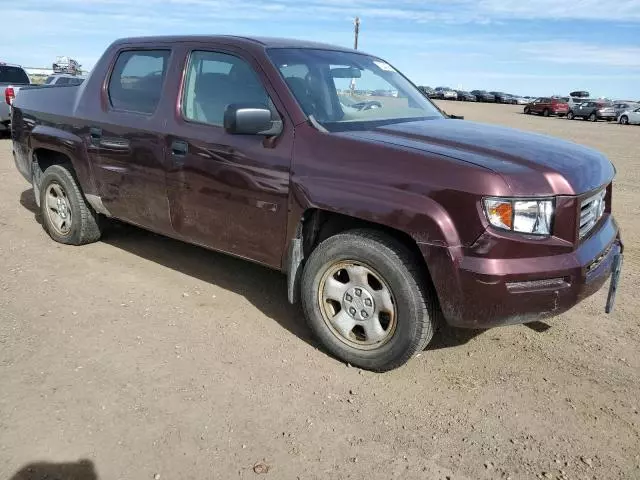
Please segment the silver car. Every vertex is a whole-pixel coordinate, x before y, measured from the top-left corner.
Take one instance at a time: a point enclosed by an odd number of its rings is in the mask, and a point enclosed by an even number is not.
[[[637,109],[640,105],[636,102],[624,101],[617,101],[612,105],[618,118],[623,112]]]
[[[11,109],[10,105],[21,86],[30,85],[30,80],[27,74],[23,68],[17,65],[11,65],[0,61],[0,132],[8,131],[10,122]]]
[[[457,96],[457,92],[447,87],[436,87],[435,92],[436,98],[451,100],[457,100],[458,94]]]
[[[633,124],[640,124],[640,107],[631,110],[627,110],[621,113],[618,118],[619,123],[624,125]]]
[[[72,86],[79,85],[85,80],[84,76],[77,75],[63,74],[55,74],[47,77],[44,84],[50,86],[55,86],[70,85]]]

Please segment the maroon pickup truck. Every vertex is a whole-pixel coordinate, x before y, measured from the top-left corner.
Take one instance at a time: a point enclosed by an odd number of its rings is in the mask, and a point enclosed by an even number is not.
[[[16,166],[33,187],[46,230],[55,241],[75,245],[98,241],[106,218],[114,218],[197,245],[245,258],[282,271],[287,275],[289,302],[300,300],[310,327],[326,349],[348,363],[377,371],[398,367],[429,343],[440,320],[459,327],[480,328],[530,321],[561,314],[602,287],[611,278],[607,308],[612,306],[623,247],[611,210],[613,165],[595,150],[553,138],[451,118],[434,106],[408,79],[381,58],[334,46],[288,40],[224,36],[127,38],[111,45],[82,86],[23,90],[13,104],[12,136]]]

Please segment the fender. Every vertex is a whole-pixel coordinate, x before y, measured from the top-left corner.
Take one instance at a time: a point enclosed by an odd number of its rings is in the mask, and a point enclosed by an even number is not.
[[[313,182],[305,182],[303,177],[291,183],[289,224],[287,228],[287,257],[283,258],[282,270],[288,274],[288,298],[291,304],[296,302],[299,283],[304,257],[302,220],[305,212],[311,208],[339,214],[382,225],[406,233],[423,249],[428,246],[439,247],[460,247],[461,240],[452,220],[444,208],[432,199],[409,191],[401,191],[387,187],[376,187],[374,197],[370,185],[348,182],[340,182],[333,179],[326,180],[315,178]],[[312,190],[302,187],[303,183],[313,185]],[[447,248],[439,248],[436,250],[447,250]],[[339,209],[333,206],[340,205]]]
[[[69,158],[71,162],[82,191],[86,194],[91,194],[97,192],[91,165],[82,138],[70,132],[58,128],[41,125],[36,125],[33,129],[29,137],[30,141],[29,150],[32,156],[39,149],[45,149],[63,154]]]
[[[382,185],[372,188],[367,184],[360,184],[349,181],[342,182],[333,178],[327,179],[315,178],[311,181],[304,178],[292,179],[291,189],[290,224],[287,229],[289,242],[293,237],[299,220],[306,209],[313,208],[341,214],[389,227],[406,233],[418,243],[442,247],[453,247],[463,245],[453,221],[446,210],[433,199],[419,194]]]

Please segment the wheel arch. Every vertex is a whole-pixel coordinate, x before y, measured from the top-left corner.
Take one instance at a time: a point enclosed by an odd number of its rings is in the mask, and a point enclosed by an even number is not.
[[[53,127],[39,125],[34,128],[30,136],[30,146],[32,163],[31,168],[35,164],[39,166],[42,173],[49,166],[55,164],[69,163],[82,191],[86,194],[95,192],[91,166],[82,139],[75,134]]]
[[[349,198],[354,199],[354,194],[343,190],[333,193],[339,196],[343,208],[338,209],[329,207],[327,202],[308,202],[303,208],[299,203],[291,209],[290,224],[288,228],[288,241],[282,268],[288,275],[288,297],[291,304],[298,300],[301,270],[305,260],[322,240],[343,231],[356,228],[366,228],[382,231],[399,241],[411,251],[428,281],[432,284],[429,268],[417,244],[426,244],[441,247],[460,245],[461,243],[453,222],[443,207],[430,198],[407,193],[401,197],[385,203],[382,193],[378,198],[368,198],[366,203],[362,202],[363,198],[359,197],[354,204],[349,205]]]

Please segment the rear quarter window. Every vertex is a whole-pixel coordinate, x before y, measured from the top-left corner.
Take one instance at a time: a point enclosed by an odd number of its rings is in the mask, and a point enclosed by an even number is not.
[[[0,65],[0,83],[19,84],[30,84],[29,78],[24,70],[20,67],[5,65]]]
[[[112,107],[117,110],[127,111],[146,114],[153,114],[159,103],[162,91],[170,54],[170,50],[129,50],[119,53],[109,81],[108,90],[109,100]]]

